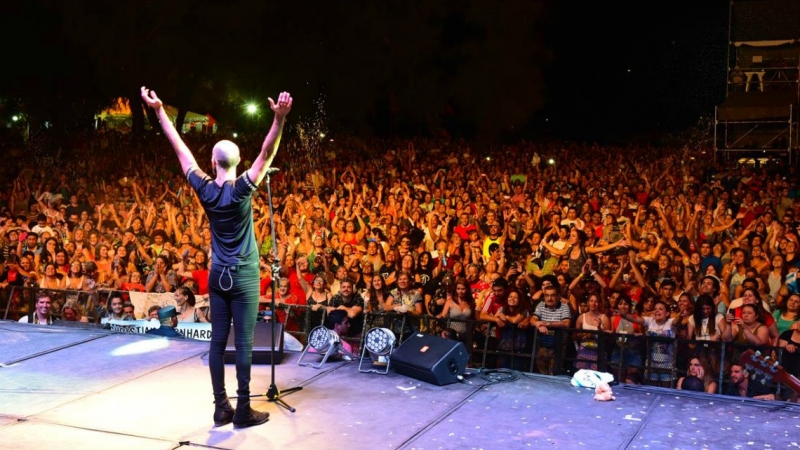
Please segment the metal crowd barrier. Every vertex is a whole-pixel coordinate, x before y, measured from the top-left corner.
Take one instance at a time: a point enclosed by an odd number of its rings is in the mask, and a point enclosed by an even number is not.
[[[542,335],[535,327],[520,328],[510,325],[500,328],[493,322],[445,318],[439,319],[430,315],[413,315],[408,313],[379,312],[364,313],[362,331],[344,338],[358,352],[363,345],[364,336],[373,327],[387,328],[395,334],[397,347],[414,333],[441,334],[446,328],[456,331],[459,339],[471,353],[470,365],[474,367],[503,368],[553,375],[570,375],[580,369],[590,369],[613,374],[616,380],[623,383],[630,381],[639,384],[667,383],[674,388],[678,379],[686,375],[690,359],[699,355],[705,359],[718,384],[718,393],[722,393],[728,370],[743,352],[754,347],[740,344],[669,338],[657,336],[608,333],[599,331],[561,328]],[[99,322],[98,305],[105,305],[109,295],[114,290],[104,289],[92,291],[58,290],[10,286],[0,292],[0,299],[6,299],[0,306],[3,319],[18,320],[27,314],[31,318],[35,311],[36,292],[49,291],[53,302],[52,316],[59,320],[63,305],[68,301],[76,302],[91,322]],[[317,309],[307,305],[279,304],[278,308],[285,311],[284,329],[295,336],[305,345],[308,334],[315,328],[323,325],[327,314],[324,306]],[[780,364],[784,357],[784,348],[763,346],[756,349]],[[780,383],[767,379],[767,385],[775,390],[777,399],[784,389]]]

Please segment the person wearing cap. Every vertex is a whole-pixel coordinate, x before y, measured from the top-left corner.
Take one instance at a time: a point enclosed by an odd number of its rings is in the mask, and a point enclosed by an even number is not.
[[[147,330],[145,334],[176,338],[185,338],[182,334],[175,330],[178,323],[178,314],[174,306],[171,305],[158,309],[157,316],[160,323],[160,327]]]
[[[221,426],[231,422],[239,428],[263,424],[269,419],[269,413],[254,410],[250,404],[250,388],[254,334],[259,302],[259,250],[255,236],[252,209],[253,194],[264,179],[278,150],[285,120],[292,107],[292,96],[283,91],[276,102],[270,99],[270,107],[274,113],[274,120],[258,155],[247,170],[237,177],[236,169],[241,159],[239,147],[231,141],[223,140],[213,146],[211,162],[214,178],[201,170],[194,156],[175,128],[161,101],[153,91],[142,86],[141,95],[144,103],[154,110],[166,136],[171,143],[186,178],[203,208],[209,223],[208,238],[204,229],[203,240],[210,243],[212,264],[209,276],[209,288],[212,328],[209,356],[209,365],[215,408],[213,418],[215,426]],[[226,392],[224,358],[232,322],[236,352],[237,404],[234,414]]]

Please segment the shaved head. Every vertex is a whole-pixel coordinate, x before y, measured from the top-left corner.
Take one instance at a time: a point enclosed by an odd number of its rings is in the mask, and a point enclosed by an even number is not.
[[[240,158],[240,152],[238,146],[232,142],[227,140],[222,140],[213,147],[212,154],[213,161],[216,161],[218,166],[226,170],[230,169],[238,165]]]

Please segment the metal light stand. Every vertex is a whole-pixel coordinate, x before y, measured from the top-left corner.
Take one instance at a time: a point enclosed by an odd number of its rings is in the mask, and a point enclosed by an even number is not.
[[[271,232],[273,243],[272,284],[272,293],[270,306],[272,314],[271,333],[271,345],[270,349],[271,361],[271,382],[267,392],[265,394],[251,395],[250,398],[266,396],[269,402],[275,403],[293,413],[297,410],[288,404],[280,397],[287,394],[304,389],[302,386],[291,387],[282,391],[278,389],[275,383],[275,353],[274,348],[276,340],[275,331],[275,324],[277,319],[276,310],[276,300],[275,293],[279,285],[278,281],[280,277],[280,267],[278,257],[277,245],[270,184],[270,173],[279,170],[275,168],[269,168],[266,176],[266,180],[270,218]]]

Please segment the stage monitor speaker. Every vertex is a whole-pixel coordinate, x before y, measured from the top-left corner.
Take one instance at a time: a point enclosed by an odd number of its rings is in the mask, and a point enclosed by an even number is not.
[[[272,364],[272,322],[264,322],[258,321],[256,325],[254,333],[253,354],[252,364]],[[274,355],[276,360],[276,364],[280,364],[284,356],[284,350],[283,327],[281,323],[275,323],[275,337],[278,342],[274,350]],[[234,341],[234,329],[232,325],[229,334],[224,359],[225,364],[234,364],[236,359],[236,353]]]
[[[463,375],[468,361],[469,355],[463,343],[433,335],[417,333],[412,335],[407,339],[391,354],[390,361],[396,372],[416,379],[441,386],[458,381],[458,376]]]

